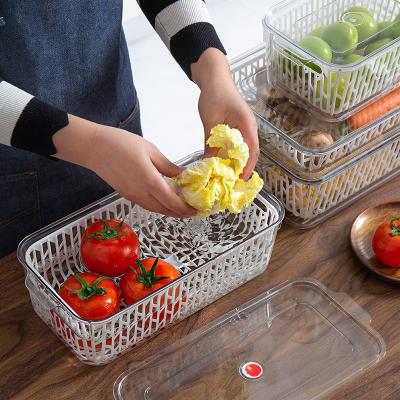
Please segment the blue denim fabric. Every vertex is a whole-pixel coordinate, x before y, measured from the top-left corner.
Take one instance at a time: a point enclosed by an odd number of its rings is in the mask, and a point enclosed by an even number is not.
[[[67,1],[53,0],[0,0],[0,16],[3,22],[0,26],[0,78],[34,95],[43,101],[68,112],[96,122],[112,126],[117,126],[141,135],[139,104],[133,83],[128,51],[122,27],[122,0],[71,0]],[[48,159],[32,153],[0,145],[0,257],[14,251],[19,241],[27,234],[111,192],[111,188],[92,172],[66,162]]]
[[[101,123],[114,126],[126,118],[135,105],[134,89],[128,51],[122,27],[122,0],[40,0],[0,0],[0,15],[6,23],[0,29],[0,77],[52,105],[73,114]]]

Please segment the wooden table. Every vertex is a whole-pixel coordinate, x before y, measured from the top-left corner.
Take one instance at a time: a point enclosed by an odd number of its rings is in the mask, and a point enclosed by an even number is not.
[[[115,380],[129,365],[195,329],[266,290],[290,278],[314,277],[334,291],[346,292],[371,314],[374,326],[383,336],[387,346],[387,356],[374,368],[327,396],[324,400],[377,400],[400,399],[400,289],[378,280],[364,270],[351,251],[349,240],[351,223],[359,212],[376,203],[400,199],[400,177],[353,205],[315,229],[308,231],[298,231],[284,225],[279,233],[270,265],[264,274],[231,293],[188,319],[165,331],[155,338],[106,366],[92,367],[81,364],[63,344],[33,312],[24,282],[23,270],[14,253],[0,260],[0,399],[58,400],[73,399],[97,400],[112,399],[112,387]]]

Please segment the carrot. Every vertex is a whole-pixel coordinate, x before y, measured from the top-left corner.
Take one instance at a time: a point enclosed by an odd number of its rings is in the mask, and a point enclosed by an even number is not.
[[[398,88],[387,94],[378,100],[372,103],[366,107],[356,113],[347,119],[348,125],[351,131],[358,129],[368,124],[383,115],[397,107],[400,106],[400,86]]]

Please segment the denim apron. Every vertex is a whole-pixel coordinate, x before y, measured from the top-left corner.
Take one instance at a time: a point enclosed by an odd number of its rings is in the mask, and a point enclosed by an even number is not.
[[[139,104],[133,83],[128,51],[122,27],[122,0],[40,0],[0,0],[0,16],[5,21],[0,28],[0,78],[34,95],[41,100],[72,114],[103,124],[119,127],[141,135]],[[26,235],[111,192],[112,188],[89,170],[63,161],[56,161],[22,150],[0,145],[0,257],[15,250],[19,241]]]

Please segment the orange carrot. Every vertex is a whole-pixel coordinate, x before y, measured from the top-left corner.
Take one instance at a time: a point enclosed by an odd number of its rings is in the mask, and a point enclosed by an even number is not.
[[[351,131],[358,129],[366,125],[390,111],[399,106],[400,106],[400,86],[398,88],[387,94],[378,100],[372,103],[366,107],[356,113],[347,119],[347,122],[349,126]]]

